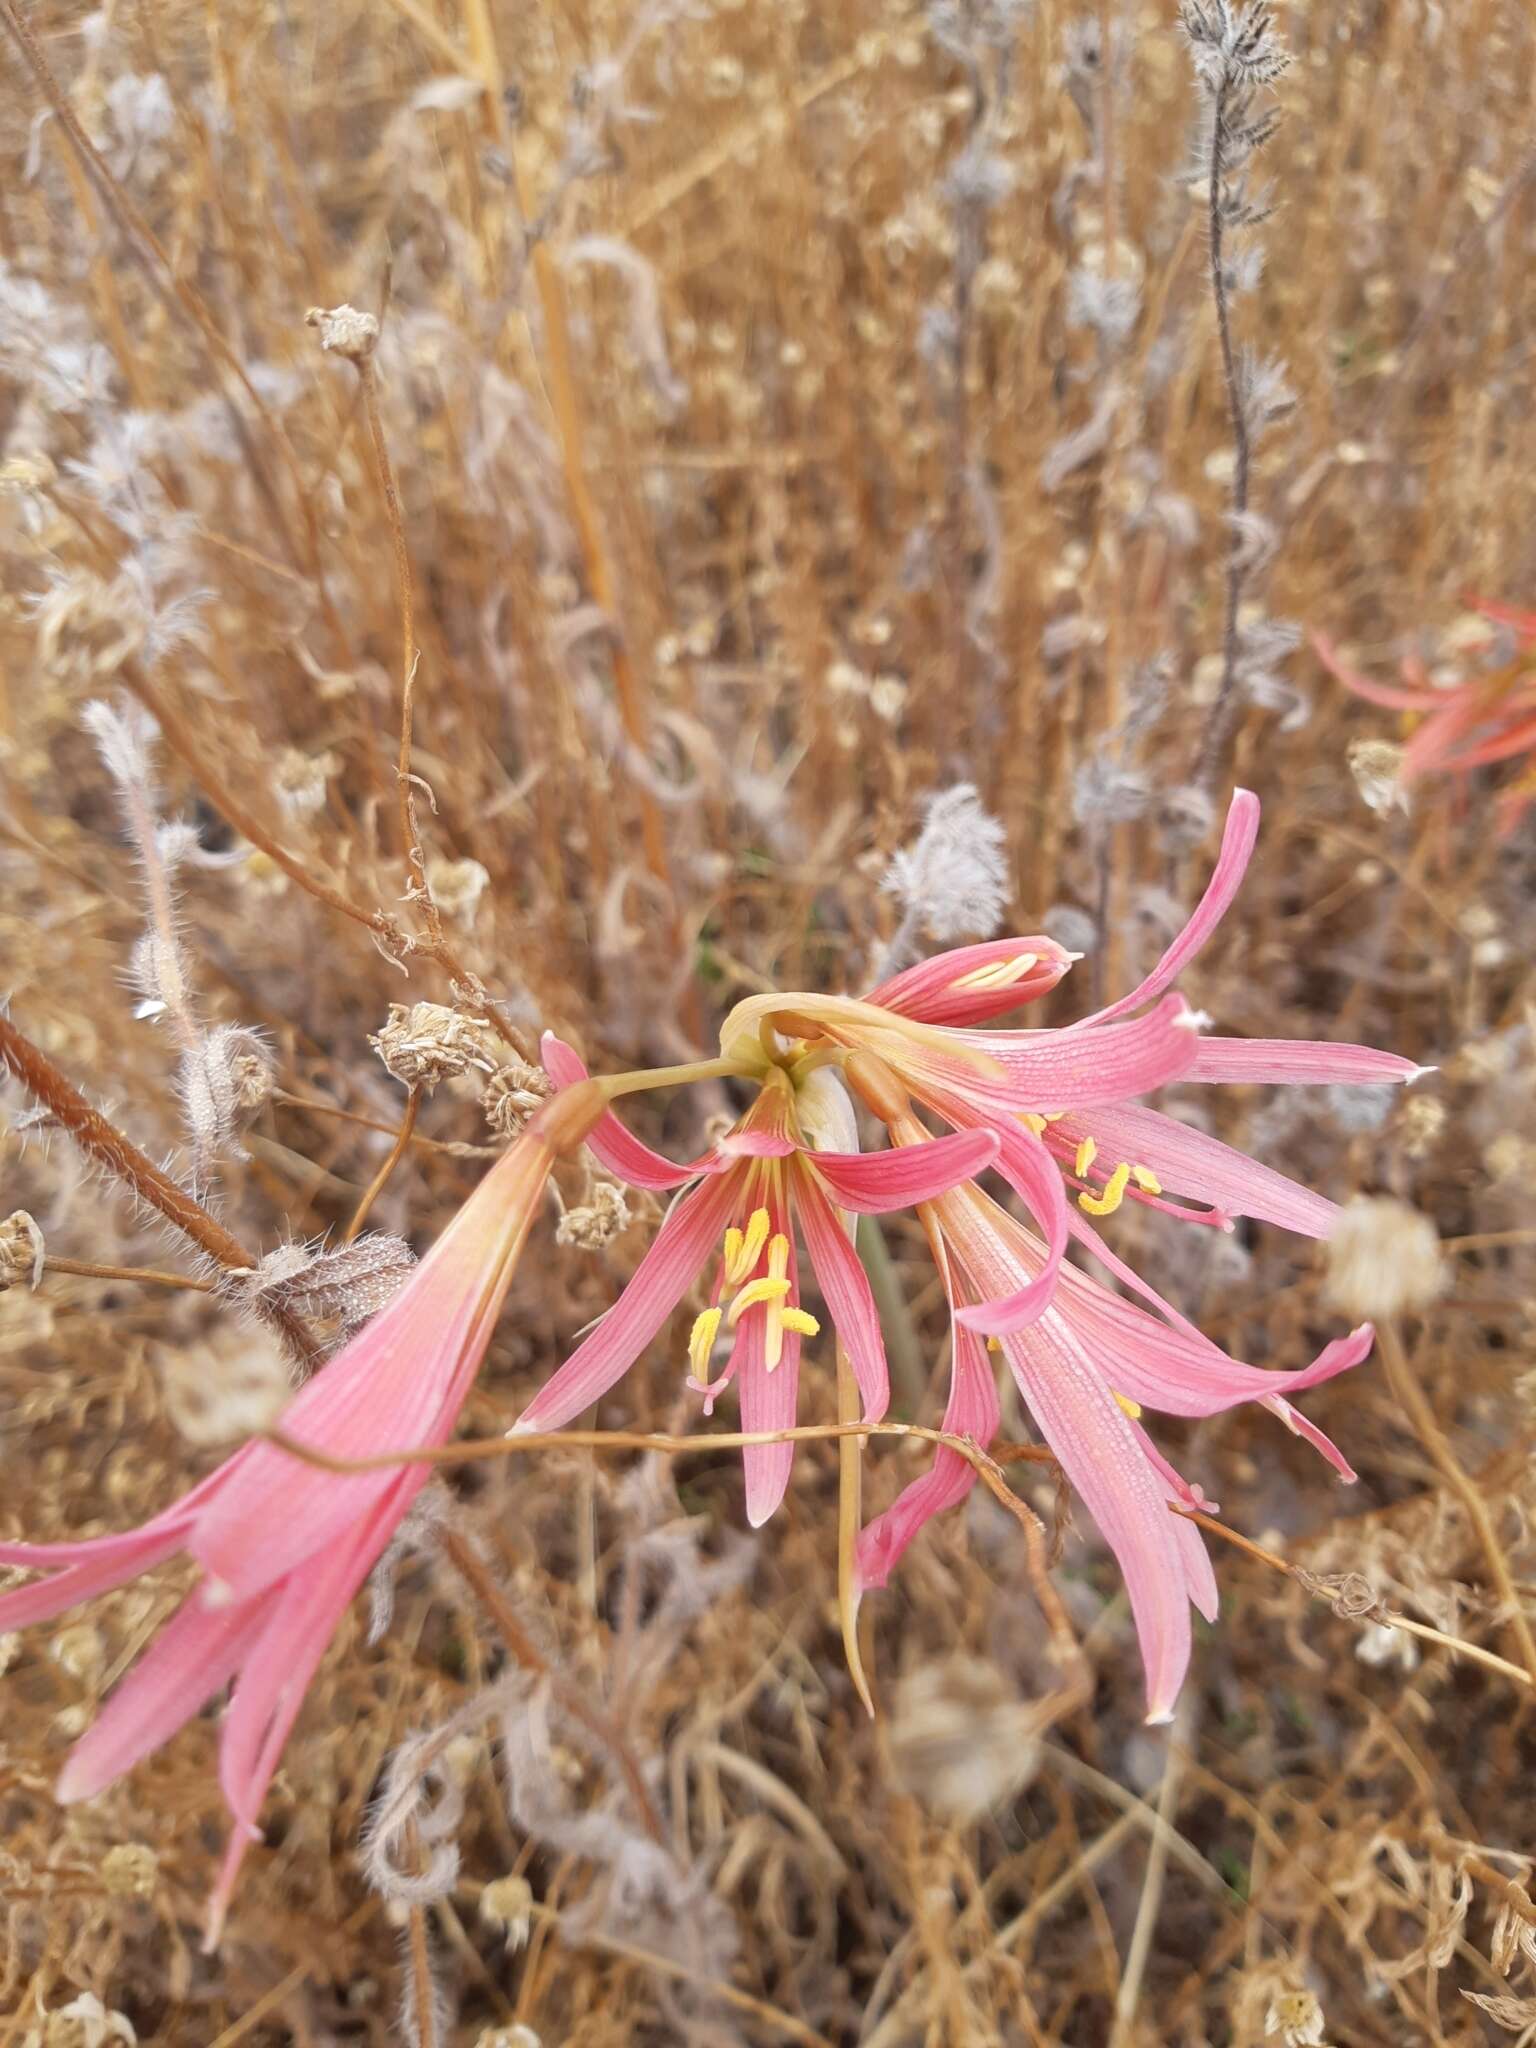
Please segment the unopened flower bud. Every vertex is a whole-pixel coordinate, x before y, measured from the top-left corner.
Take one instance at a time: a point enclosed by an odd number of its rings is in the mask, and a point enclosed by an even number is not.
[[[1326,1294],[1330,1303],[1355,1319],[1387,1319],[1425,1309],[1443,1291],[1444,1271],[1437,1234],[1429,1220],[1396,1198],[1360,1196],[1345,1206],[1329,1240]]]
[[[369,1039],[390,1074],[407,1087],[434,1088],[439,1082],[474,1068],[489,1074],[495,1070],[488,1042],[489,1023],[431,1002],[419,1002],[412,1005],[390,1004],[387,1024]]]
[[[559,1244],[591,1251],[602,1249],[627,1228],[631,1217],[622,1189],[614,1183],[599,1181],[593,1183],[587,1203],[567,1209],[556,1226],[556,1239]]]
[[[17,1209],[0,1226],[0,1292],[24,1281],[35,1289],[41,1278],[45,1256],[45,1242],[41,1229],[29,1212]]]

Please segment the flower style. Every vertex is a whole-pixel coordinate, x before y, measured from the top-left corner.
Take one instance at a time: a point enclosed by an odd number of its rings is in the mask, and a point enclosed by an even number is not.
[[[709,1304],[696,1318],[689,1341],[690,1385],[703,1396],[706,1414],[727,1384],[737,1380],[743,1430],[768,1433],[795,1425],[802,1339],[818,1334],[818,1322],[800,1303],[796,1223],[859,1388],[864,1420],[880,1420],[889,1399],[888,1374],[878,1314],[840,1212],[878,1213],[914,1205],[981,1172],[999,1152],[995,1135],[978,1129],[875,1154],[860,1154],[852,1106],[831,1069],[784,1062],[783,1050],[760,1039],[736,1070],[761,1084],[750,1110],[706,1155],[688,1164],[674,1164],[643,1144],[609,1111],[586,1140],[603,1167],[632,1186],[661,1192],[696,1184],[674,1205],[619,1301],[538,1393],[517,1422],[518,1431],[558,1430],[614,1386],[665,1325],[702,1271],[712,1268]],[[793,1467],[794,1443],[745,1446],[746,1514],[755,1527],[767,1520],[783,1498]],[[559,1084],[579,1084],[587,1071],[572,1047],[547,1034],[542,1048],[546,1069]],[[722,1331],[732,1339],[728,1360],[717,1378],[707,1376]]]
[[[233,1692],[220,1737],[220,1779],[234,1828],[209,1913],[208,1946],[214,1944],[264,1797],[310,1681],[342,1616],[431,1472],[425,1463],[342,1475],[306,1464],[270,1442],[252,1440],[185,1496],[135,1531],[72,1542],[0,1544],[0,1562],[48,1574],[0,1597],[0,1632],[48,1618],[184,1552],[198,1563],[204,1576],[69,1755],[56,1791],[65,1803],[93,1796],[167,1740],[233,1678]],[[391,1301],[297,1395],[283,1416],[284,1434],[331,1456],[363,1459],[400,1446],[446,1442],[484,1354],[554,1158],[579,1144],[601,1101],[593,1089],[552,1099],[488,1175]]]
[[[1313,646],[1328,670],[1354,694],[1381,707],[1422,716],[1404,751],[1400,776],[1405,787],[1429,774],[1464,775],[1474,769],[1523,756],[1534,757],[1521,775],[1503,791],[1498,808],[1498,831],[1507,836],[1536,796],[1536,664],[1536,613],[1481,600],[1473,608],[1491,624],[1515,635],[1515,653],[1510,662],[1441,687],[1431,682],[1420,661],[1404,660],[1401,684],[1383,684],[1349,667],[1326,636],[1313,634]]]

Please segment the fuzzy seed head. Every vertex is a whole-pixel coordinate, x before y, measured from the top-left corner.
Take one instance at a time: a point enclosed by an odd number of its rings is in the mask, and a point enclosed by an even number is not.
[[[408,1087],[434,1088],[439,1082],[475,1069],[491,1075],[496,1070],[489,1051],[489,1023],[431,1002],[419,1002],[412,1005],[390,1004],[387,1023],[370,1041],[391,1076]]]
[[[332,309],[311,308],[306,315],[306,324],[317,329],[323,351],[338,354],[356,363],[362,363],[372,356],[379,338],[379,323],[373,316],[344,303]]]
[[[1393,1196],[1358,1196],[1345,1207],[1329,1240],[1326,1292],[1330,1303],[1357,1320],[1388,1319],[1426,1309],[1444,1289],[1444,1268],[1437,1235],[1430,1220]]]
[[[631,1217],[622,1189],[613,1182],[598,1181],[593,1184],[586,1203],[567,1209],[556,1226],[556,1241],[563,1246],[572,1246],[589,1251],[597,1251],[609,1244],[628,1227]]]
[[[493,1072],[481,1092],[480,1103],[488,1124],[497,1136],[510,1140],[520,1133],[529,1119],[554,1092],[553,1084],[543,1069],[515,1058]]]
[[[503,1933],[506,1946],[512,1950],[521,1949],[527,1942],[531,1921],[532,1891],[527,1879],[514,1873],[486,1886],[480,1895],[479,1914],[482,1921]]]
[[[1347,751],[1349,769],[1362,799],[1371,810],[1381,816],[1388,816],[1394,808],[1408,810],[1408,795],[1402,781],[1402,771],[1405,749],[1400,745],[1380,739],[1360,738],[1350,742]]]
[[[0,1292],[24,1282],[34,1289],[42,1277],[46,1250],[43,1232],[29,1212],[17,1209],[0,1226]]]
[[[900,901],[905,915],[935,941],[943,943],[969,936],[990,937],[1002,921],[1010,895],[1003,826],[984,809],[975,786],[963,782],[928,799],[925,827],[911,846],[893,856],[881,887]]]
[[[153,1895],[158,1872],[158,1858],[155,1851],[147,1845],[138,1843],[121,1843],[109,1850],[101,1862],[100,1875],[105,1890],[114,1897],[129,1899],[147,1899]]]

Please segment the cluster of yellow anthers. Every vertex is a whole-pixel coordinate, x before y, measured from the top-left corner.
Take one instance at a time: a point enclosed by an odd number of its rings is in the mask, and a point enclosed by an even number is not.
[[[1100,1217],[1112,1214],[1119,1208],[1129,1185],[1133,1180],[1143,1192],[1154,1195],[1162,1194],[1162,1185],[1150,1168],[1133,1162],[1119,1161],[1099,1193],[1086,1189],[1077,1196],[1079,1206],[1085,1213]],[[1079,1179],[1085,1179],[1098,1153],[1097,1142],[1091,1137],[1086,1137],[1077,1146],[1074,1161],[1074,1172]],[[1049,1125],[1059,1120],[1063,1112],[1042,1114],[1023,1113],[1022,1121],[1038,1136],[1043,1137]]]
[[[787,1300],[791,1288],[788,1276],[789,1244],[784,1232],[772,1233],[769,1212],[760,1206],[751,1212],[744,1231],[732,1225],[725,1234],[723,1252],[725,1285],[737,1289],[728,1305],[713,1305],[695,1318],[687,1350],[694,1375],[701,1380],[706,1379],[709,1360],[723,1318],[727,1328],[734,1328],[746,1311],[761,1304],[767,1311],[764,1344],[764,1364],[771,1373],[781,1361],[785,1331],[815,1337],[821,1328],[815,1316]],[[750,1279],[766,1246],[767,1268],[764,1274]]]

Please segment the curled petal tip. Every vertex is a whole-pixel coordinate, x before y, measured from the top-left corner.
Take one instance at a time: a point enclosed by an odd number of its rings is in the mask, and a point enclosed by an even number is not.
[[[1438,1065],[1420,1065],[1414,1067],[1403,1076],[1403,1086],[1411,1086],[1418,1081],[1439,1071]]]
[[[1170,1725],[1174,1721],[1175,1711],[1172,1705],[1150,1709],[1145,1718],[1145,1725],[1149,1727],[1158,1727]]]
[[[510,1439],[522,1435],[536,1433],[537,1425],[525,1411],[506,1431],[505,1436]]]

